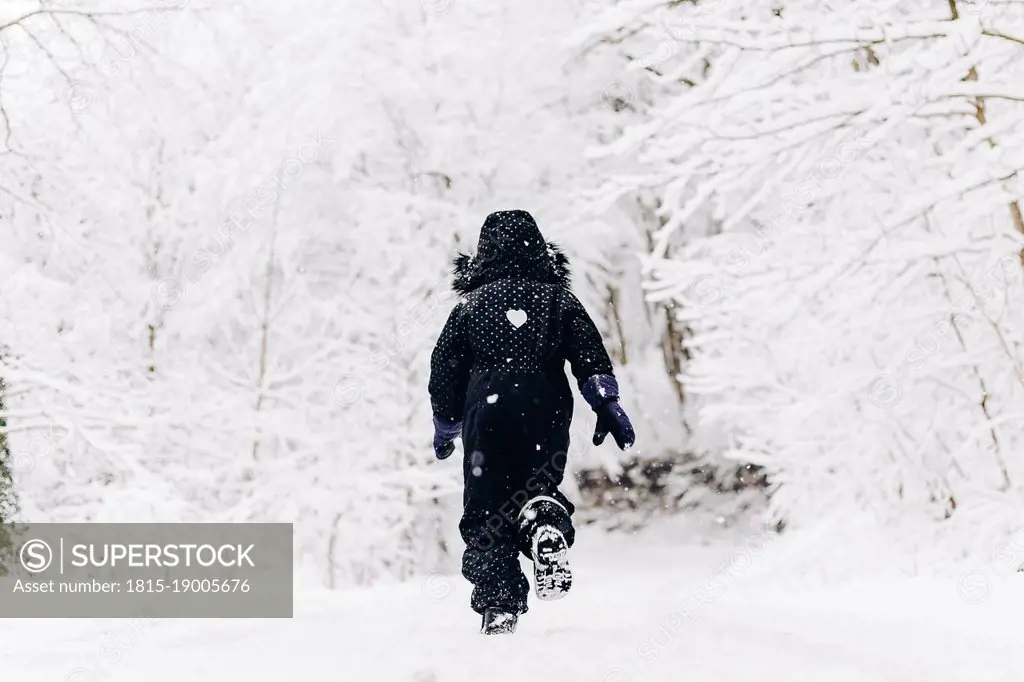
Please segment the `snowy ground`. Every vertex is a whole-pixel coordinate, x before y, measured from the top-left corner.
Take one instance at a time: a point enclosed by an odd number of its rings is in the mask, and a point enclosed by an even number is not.
[[[484,638],[476,634],[478,619],[467,607],[468,588],[458,575],[439,572],[407,584],[341,592],[304,591],[297,594],[295,619],[271,621],[86,621],[0,620],[0,677],[7,682],[196,682],[310,680],[432,682],[552,680],[564,682],[813,680],[817,682],[1017,682],[1024,678],[1024,637],[1019,626],[1024,590],[1013,581],[972,575],[966,580],[887,579],[838,585],[810,584],[757,570],[771,559],[772,541],[749,534],[739,545],[693,546],[663,536],[611,536],[584,530],[574,554],[577,582],[569,598],[557,603],[533,604],[514,637]]]

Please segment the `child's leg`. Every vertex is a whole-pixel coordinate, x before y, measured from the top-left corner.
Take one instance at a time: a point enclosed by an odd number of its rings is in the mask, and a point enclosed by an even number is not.
[[[557,487],[563,482],[568,460],[569,436],[572,413],[571,397],[567,400],[548,395],[547,399],[531,404],[532,410],[528,410],[516,479],[519,487],[517,510],[518,547],[529,558],[532,554],[531,545],[536,529],[542,526],[553,527],[561,532],[570,548],[574,542],[575,532],[571,518],[575,510],[573,505]]]
[[[539,495],[530,499],[521,510],[518,527],[519,535],[519,549],[533,561],[534,584],[538,598],[545,601],[561,599],[569,592],[573,581],[572,572],[569,565],[568,551],[574,541],[574,530],[571,519],[572,504],[554,487],[548,495]]]
[[[568,593],[573,582],[568,560],[568,550],[574,541],[575,533],[571,518],[574,507],[558,489],[566,470],[573,401],[567,391],[532,389],[528,401],[521,405],[522,419],[516,446],[519,455],[514,479],[519,501],[516,528],[518,549],[533,561],[535,586],[538,598],[545,600],[560,599]]]
[[[514,535],[508,533],[503,536],[492,531],[487,525],[487,520],[471,513],[464,516],[459,528],[467,545],[463,555],[462,574],[474,587],[471,599],[471,608],[482,615],[486,609],[496,609],[516,614],[523,614],[528,610],[527,601],[529,584],[521,569]]]
[[[508,439],[501,420],[484,400],[482,405],[470,405],[466,416],[464,434],[464,512],[459,529],[466,544],[463,560],[462,574],[474,585],[471,607],[481,615],[489,608],[520,614],[526,612],[529,584],[520,567],[518,556],[515,509],[508,503],[512,496],[515,464],[514,454],[507,450]]]

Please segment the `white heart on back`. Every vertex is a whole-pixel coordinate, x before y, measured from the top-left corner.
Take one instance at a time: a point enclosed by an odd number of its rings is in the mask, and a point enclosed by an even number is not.
[[[526,312],[522,310],[509,310],[506,314],[511,324],[517,329],[526,323],[528,317]]]

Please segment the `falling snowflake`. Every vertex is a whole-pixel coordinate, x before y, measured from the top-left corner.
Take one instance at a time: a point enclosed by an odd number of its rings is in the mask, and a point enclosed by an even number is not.
[[[496,394],[492,394],[492,395],[487,396],[487,400],[488,404],[493,404],[497,402],[500,395]]]

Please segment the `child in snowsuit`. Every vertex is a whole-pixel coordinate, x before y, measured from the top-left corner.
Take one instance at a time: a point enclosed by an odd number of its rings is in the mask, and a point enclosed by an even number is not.
[[[566,465],[573,400],[564,367],[567,360],[582,394],[597,416],[594,444],[599,446],[610,432],[623,450],[635,442],[633,427],[618,401],[618,386],[598,329],[570,289],[568,259],[554,244],[546,243],[531,215],[523,210],[492,212],[483,225],[475,258],[462,254],[455,261],[454,290],[463,297],[450,314],[432,355],[429,385],[435,431],[433,446],[438,459],[446,459],[454,451],[454,439],[461,435],[464,446],[464,512],[459,528],[466,545],[461,572],[474,585],[471,607],[483,617],[483,633],[514,632],[517,616],[526,612],[529,585],[519,566],[519,551],[533,559],[536,591],[540,599],[558,599],[568,591],[572,581],[565,555],[574,542],[573,506],[558,489]]]

